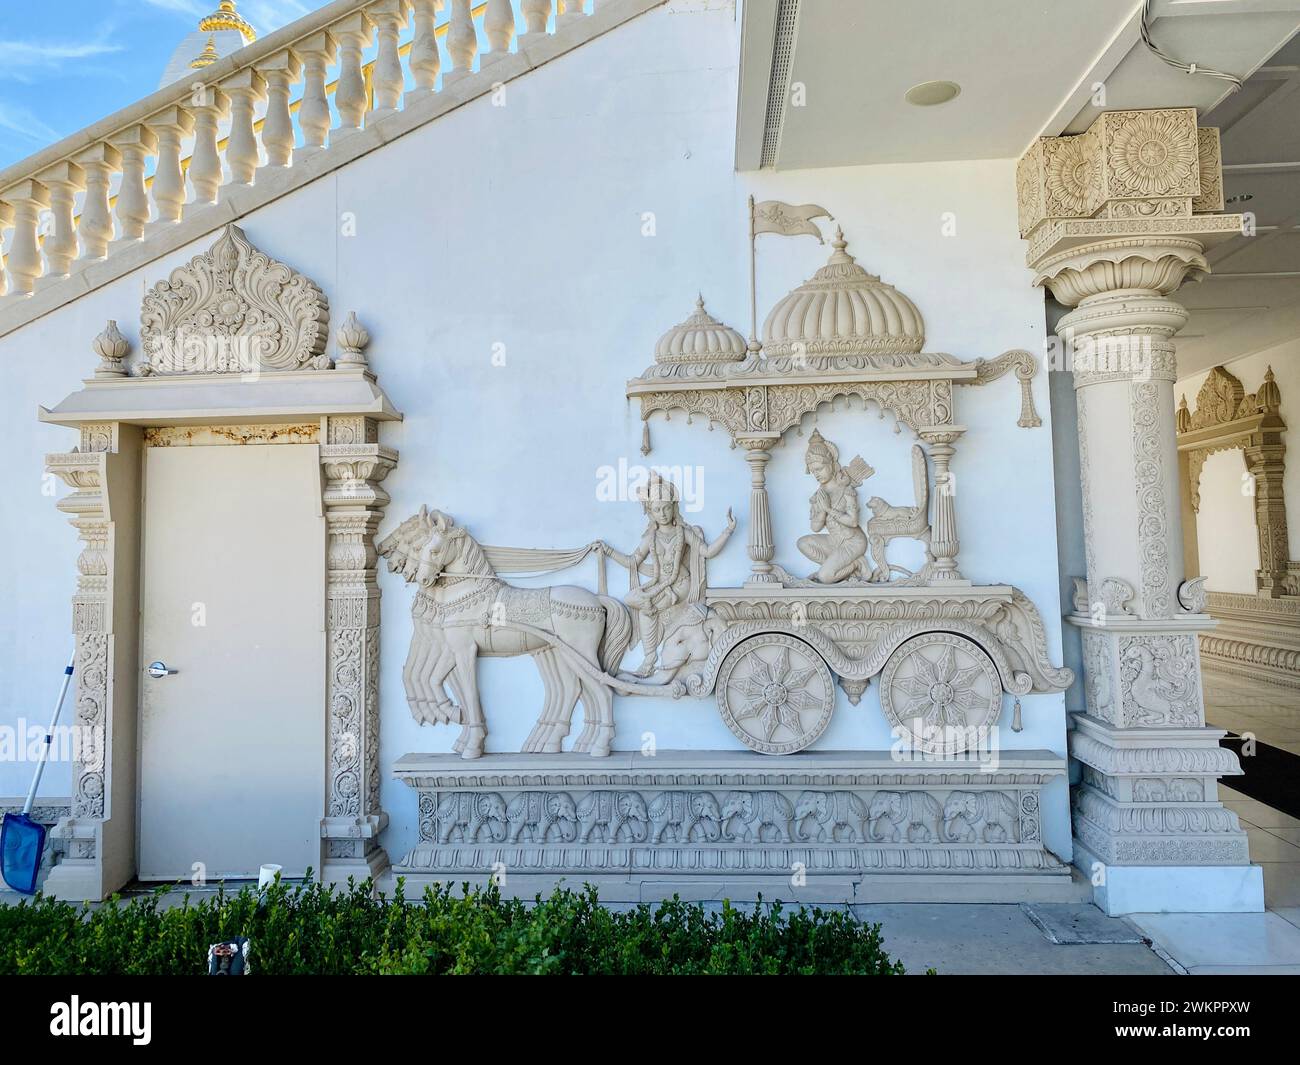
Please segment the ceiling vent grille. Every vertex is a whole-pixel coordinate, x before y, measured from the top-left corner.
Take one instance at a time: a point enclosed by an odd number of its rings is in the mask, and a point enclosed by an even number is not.
[[[771,168],[775,166],[778,155],[784,119],[789,99],[789,82],[799,11],[799,0],[779,0],[761,156],[760,167]]]

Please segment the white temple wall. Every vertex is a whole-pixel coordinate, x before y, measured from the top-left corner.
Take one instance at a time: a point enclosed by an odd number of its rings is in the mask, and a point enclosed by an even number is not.
[[[820,203],[834,213],[860,263],[911,297],[925,317],[928,349],[971,359],[1015,348],[1043,351],[1043,297],[1030,283],[1016,226],[1014,162],[1008,159],[737,175],[733,168],[738,28],[730,12],[675,12],[659,9],[509,86],[504,107],[485,97],[240,220],[258,247],[311,276],[329,296],[333,324],[354,309],[371,334],[370,363],[406,421],[382,427],[381,441],[400,450],[400,462],[384,486],[392,496],[381,536],[424,503],[446,510],[487,544],[571,548],[601,538],[627,551],[645,523],[636,502],[600,499],[600,468],[652,464],[693,471],[684,511],[713,538],[733,506],[740,528],[710,570],[711,585],[743,582],[750,471],[723,431],[653,417],[653,455],[642,458],[639,413],[624,397],[624,383],[651,363],[656,337],[689,314],[698,290],[715,316],[748,333],[745,197]],[[11,620],[0,640],[0,725],[45,720],[68,649],[77,539],[42,482],[42,455],[71,447],[73,433],[37,423],[35,410],[72,392],[96,364],[89,343],[111,317],[135,344],[143,290],[213,242],[211,235],[0,339],[7,384],[0,402],[15,443],[2,472],[0,532],[13,560],[0,582]],[[1046,623],[1050,658],[1062,660],[1049,382],[1041,372],[1033,383],[1042,428],[1019,429],[1020,394],[1014,378],[956,391],[954,420],[967,426],[954,462],[961,570],[976,583],[1015,583],[1036,603]],[[449,751],[455,732],[416,726],[405,705],[400,671],[410,633],[410,591],[386,572],[382,585],[382,765],[409,751]],[[649,731],[659,747],[740,748],[709,700],[618,699],[616,748],[636,748]],[[910,504],[910,432],[855,408],[821,412],[817,426],[849,456],[860,451],[876,469],[869,493]],[[540,708],[541,684],[530,659],[491,659],[479,667],[491,751],[517,750]],[[802,468],[805,437],[787,436],[768,468],[778,562],[805,571],[793,542],[805,529],[812,481]],[[831,251],[811,239],[765,236],[759,239],[759,314],[814,272]],[[890,738],[873,684],[855,708],[843,696],[818,749],[889,749]],[[1066,753],[1063,695],[1024,697],[1024,732],[1001,731],[1004,745]],[[385,780],[382,803],[393,819],[382,844],[394,856],[416,841],[416,797],[402,784]],[[1062,858],[1071,854],[1067,794],[1061,781],[1045,796],[1043,839]],[[25,791],[30,765],[0,762],[0,795]],[[45,794],[68,793],[67,766],[57,764],[46,777]],[[552,580],[595,586],[594,562]],[[625,592],[626,572],[610,564],[610,592]],[[891,548],[905,565],[908,544]]]
[[[1216,453],[1207,458],[1201,476],[1201,507],[1197,517],[1197,535],[1201,574],[1207,576],[1207,587],[1214,591],[1256,594],[1255,572],[1259,564],[1259,548],[1256,533],[1254,499],[1243,492],[1245,464],[1241,449]],[[1300,428],[1300,337],[1225,364],[1226,369],[1241,380],[1247,392],[1255,392],[1263,381],[1266,370],[1271,366],[1282,397],[1279,413],[1288,426]],[[1290,449],[1300,446],[1291,429],[1282,437],[1289,447],[1284,483],[1290,558],[1300,558],[1300,455]],[[1208,374],[1208,370],[1178,380],[1175,395],[1185,396],[1194,409],[1197,393]]]

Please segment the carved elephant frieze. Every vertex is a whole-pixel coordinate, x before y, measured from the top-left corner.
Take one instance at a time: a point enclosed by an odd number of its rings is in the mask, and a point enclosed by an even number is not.
[[[850,792],[827,792],[805,791],[798,798],[795,808],[794,823],[796,836],[800,841],[855,842],[865,838],[864,824],[868,818],[868,807],[861,797]],[[811,819],[812,831],[808,824]]]
[[[469,843],[478,842],[482,832],[486,828],[488,839],[494,842],[500,842],[505,839],[507,814],[505,802],[499,794],[466,792],[446,795],[439,801],[435,814],[438,842],[449,843],[455,834],[460,842]]]
[[[644,842],[648,837],[650,826],[650,816],[644,799],[639,793],[602,791],[589,793],[578,803],[577,816],[581,832],[581,841],[587,843],[595,835],[598,840],[608,843],[623,842]]]
[[[691,842],[697,832],[704,841],[717,842],[721,836],[722,815],[716,798],[708,792],[663,792],[650,802],[649,811],[653,843],[661,843],[666,833],[674,842]]]
[[[1012,797],[1003,792],[984,791],[976,792],[957,791],[950,794],[944,804],[943,823],[945,839],[950,842],[1003,843],[1016,841],[1019,815],[1017,804]]]
[[[886,842],[939,843],[944,841],[940,828],[942,809],[934,797],[924,792],[914,791],[881,791],[872,796],[868,814],[870,842]]]
[[[726,840],[765,842],[773,838],[782,842],[791,842],[791,823],[794,818],[794,810],[789,800],[779,792],[771,791],[745,792],[736,791],[727,794],[722,808],[724,836]]]
[[[553,838],[562,842],[571,842],[576,839],[578,818],[576,806],[571,796],[564,792],[529,791],[520,793],[511,799],[505,814],[510,824],[510,842],[519,842],[526,833],[531,842],[548,842]]]

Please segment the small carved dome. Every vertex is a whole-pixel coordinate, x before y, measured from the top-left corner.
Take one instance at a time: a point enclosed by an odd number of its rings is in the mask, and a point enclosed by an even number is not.
[[[1280,389],[1276,382],[1270,365],[1266,371],[1264,380],[1256,394],[1256,401],[1259,407],[1264,410],[1275,410],[1281,406]]]
[[[767,355],[849,356],[879,354],[908,354],[921,352],[924,342],[924,324],[918,308],[904,295],[861,267],[849,253],[841,230],[837,229],[830,260],[808,281],[788,294],[771,310],[763,326],[763,346]]]
[[[696,300],[696,311],[684,321],[664,334],[656,344],[655,359],[657,363],[693,363],[734,362],[744,360],[747,348],[746,341],[740,333],[714,318],[705,309],[703,295]]]

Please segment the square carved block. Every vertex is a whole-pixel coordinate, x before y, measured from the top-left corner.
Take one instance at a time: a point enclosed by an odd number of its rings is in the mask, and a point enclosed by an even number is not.
[[[1218,129],[1198,129],[1193,107],[1150,110],[1105,112],[1082,134],[1039,138],[1018,162],[1017,179],[1020,232],[1026,237],[1043,223],[1071,219],[1141,219],[1190,216],[1224,209]]]

